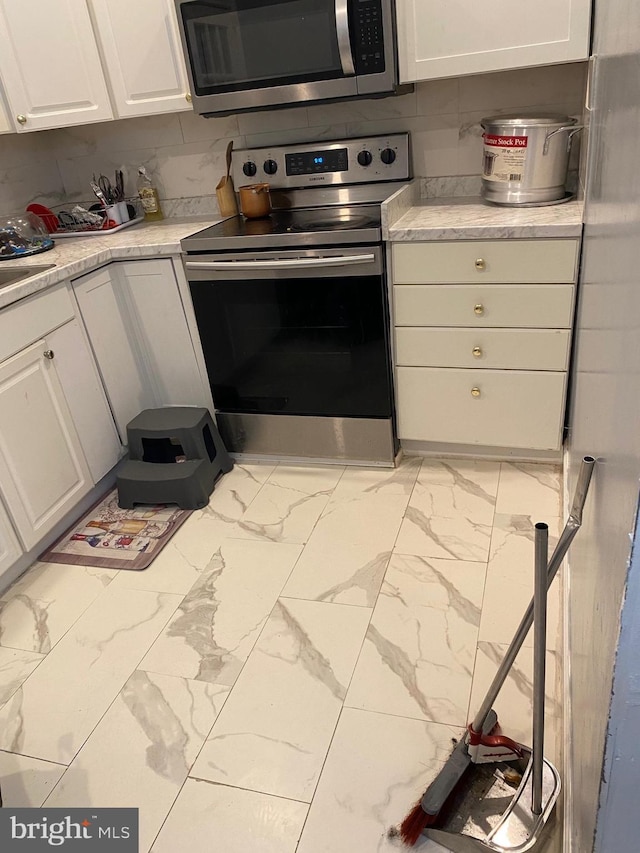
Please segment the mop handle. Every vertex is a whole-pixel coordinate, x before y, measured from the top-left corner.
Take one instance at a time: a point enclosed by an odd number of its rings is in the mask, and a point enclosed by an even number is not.
[[[582,460],[575,489],[573,502],[567,522],[549,562],[547,570],[547,589],[549,588],[570,546],[582,523],[582,513],[589,487],[595,461],[592,456],[585,456]],[[476,732],[481,732],[485,721],[508,675],[533,623],[533,598],[528,607],[480,708],[472,723],[472,729]]]
[[[542,793],[544,750],[544,712],[545,696],[547,600],[548,587],[547,579],[548,543],[548,524],[538,522],[535,526],[535,575],[534,598],[534,663],[533,686],[533,734],[531,763],[532,761],[532,814],[538,815],[542,814]]]

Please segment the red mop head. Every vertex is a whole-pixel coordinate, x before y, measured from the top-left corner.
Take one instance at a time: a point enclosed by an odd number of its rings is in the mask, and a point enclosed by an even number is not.
[[[435,823],[438,815],[431,815],[425,812],[421,804],[419,800],[404,820],[400,827],[400,835],[405,845],[410,846],[414,846],[427,826]]]

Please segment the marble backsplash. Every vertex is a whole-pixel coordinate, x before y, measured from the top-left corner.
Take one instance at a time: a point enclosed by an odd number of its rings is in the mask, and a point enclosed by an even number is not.
[[[314,106],[205,119],[188,112],[123,120],[20,135],[0,135],[0,215],[20,211],[33,200],[51,206],[69,201],[87,201],[92,198],[88,183],[93,173],[112,174],[115,169],[124,168],[127,193],[134,194],[138,165],[145,165],[154,178],[167,216],[218,214],[215,187],[225,168],[226,144],[232,139],[235,148],[406,131],[410,132],[414,176],[420,178],[420,196],[478,195],[481,158],[481,119],[486,115],[517,110],[554,112],[582,116],[587,63],[565,64],[418,83],[413,93],[401,97]],[[579,152],[577,145],[570,165],[577,170]]]

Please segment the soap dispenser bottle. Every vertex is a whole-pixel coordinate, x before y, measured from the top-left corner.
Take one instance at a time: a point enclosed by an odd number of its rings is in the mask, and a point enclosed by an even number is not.
[[[145,219],[148,221],[155,221],[162,220],[164,217],[160,203],[158,192],[151,179],[147,174],[145,166],[141,166],[138,170],[137,190],[142,203]]]

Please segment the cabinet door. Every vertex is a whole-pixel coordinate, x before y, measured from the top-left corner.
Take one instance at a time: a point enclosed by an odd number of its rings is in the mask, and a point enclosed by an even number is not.
[[[127,444],[126,426],[141,410],[155,406],[155,394],[142,362],[141,353],[130,323],[128,307],[121,289],[113,277],[114,264],[84,276],[73,283],[75,293],[122,443]]]
[[[32,547],[67,514],[92,487],[91,476],[52,360],[43,355],[50,349],[49,341],[43,339],[2,363],[0,367],[0,487],[26,551]]]
[[[170,259],[115,263],[72,283],[122,442],[126,444],[126,426],[142,409],[173,405],[209,406]]]
[[[187,76],[178,32],[173,0],[103,0],[90,0],[94,17],[118,116],[127,117],[192,109],[187,99],[188,89]]]
[[[396,390],[399,439],[439,443],[550,450],[556,450],[561,447],[566,381],[566,373],[537,371],[435,369],[419,367],[397,367],[396,372]]]
[[[588,59],[591,12],[591,0],[542,0],[514,3],[509,0],[493,0],[489,3],[480,3],[468,0],[454,4],[448,0],[404,0],[397,5],[400,80],[406,82]]]
[[[115,466],[123,454],[123,450],[88,343],[78,321],[74,320],[65,324],[47,336],[48,343],[54,353],[56,370],[94,483],[96,483]]]
[[[14,564],[18,558],[23,552],[15,533],[7,512],[0,501],[0,576]]]
[[[122,262],[115,265],[129,306],[129,317],[134,327],[133,331],[140,345],[145,366],[153,386],[156,406],[183,405],[208,406],[198,366],[194,349],[171,260],[167,259]]]
[[[103,121],[113,118],[109,97],[88,9],[84,0],[0,0],[0,75],[3,80],[9,105],[21,132]]]
[[[4,102],[3,99],[2,91],[0,91],[0,134],[5,133],[13,132],[14,128],[10,120],[9,115]]]

